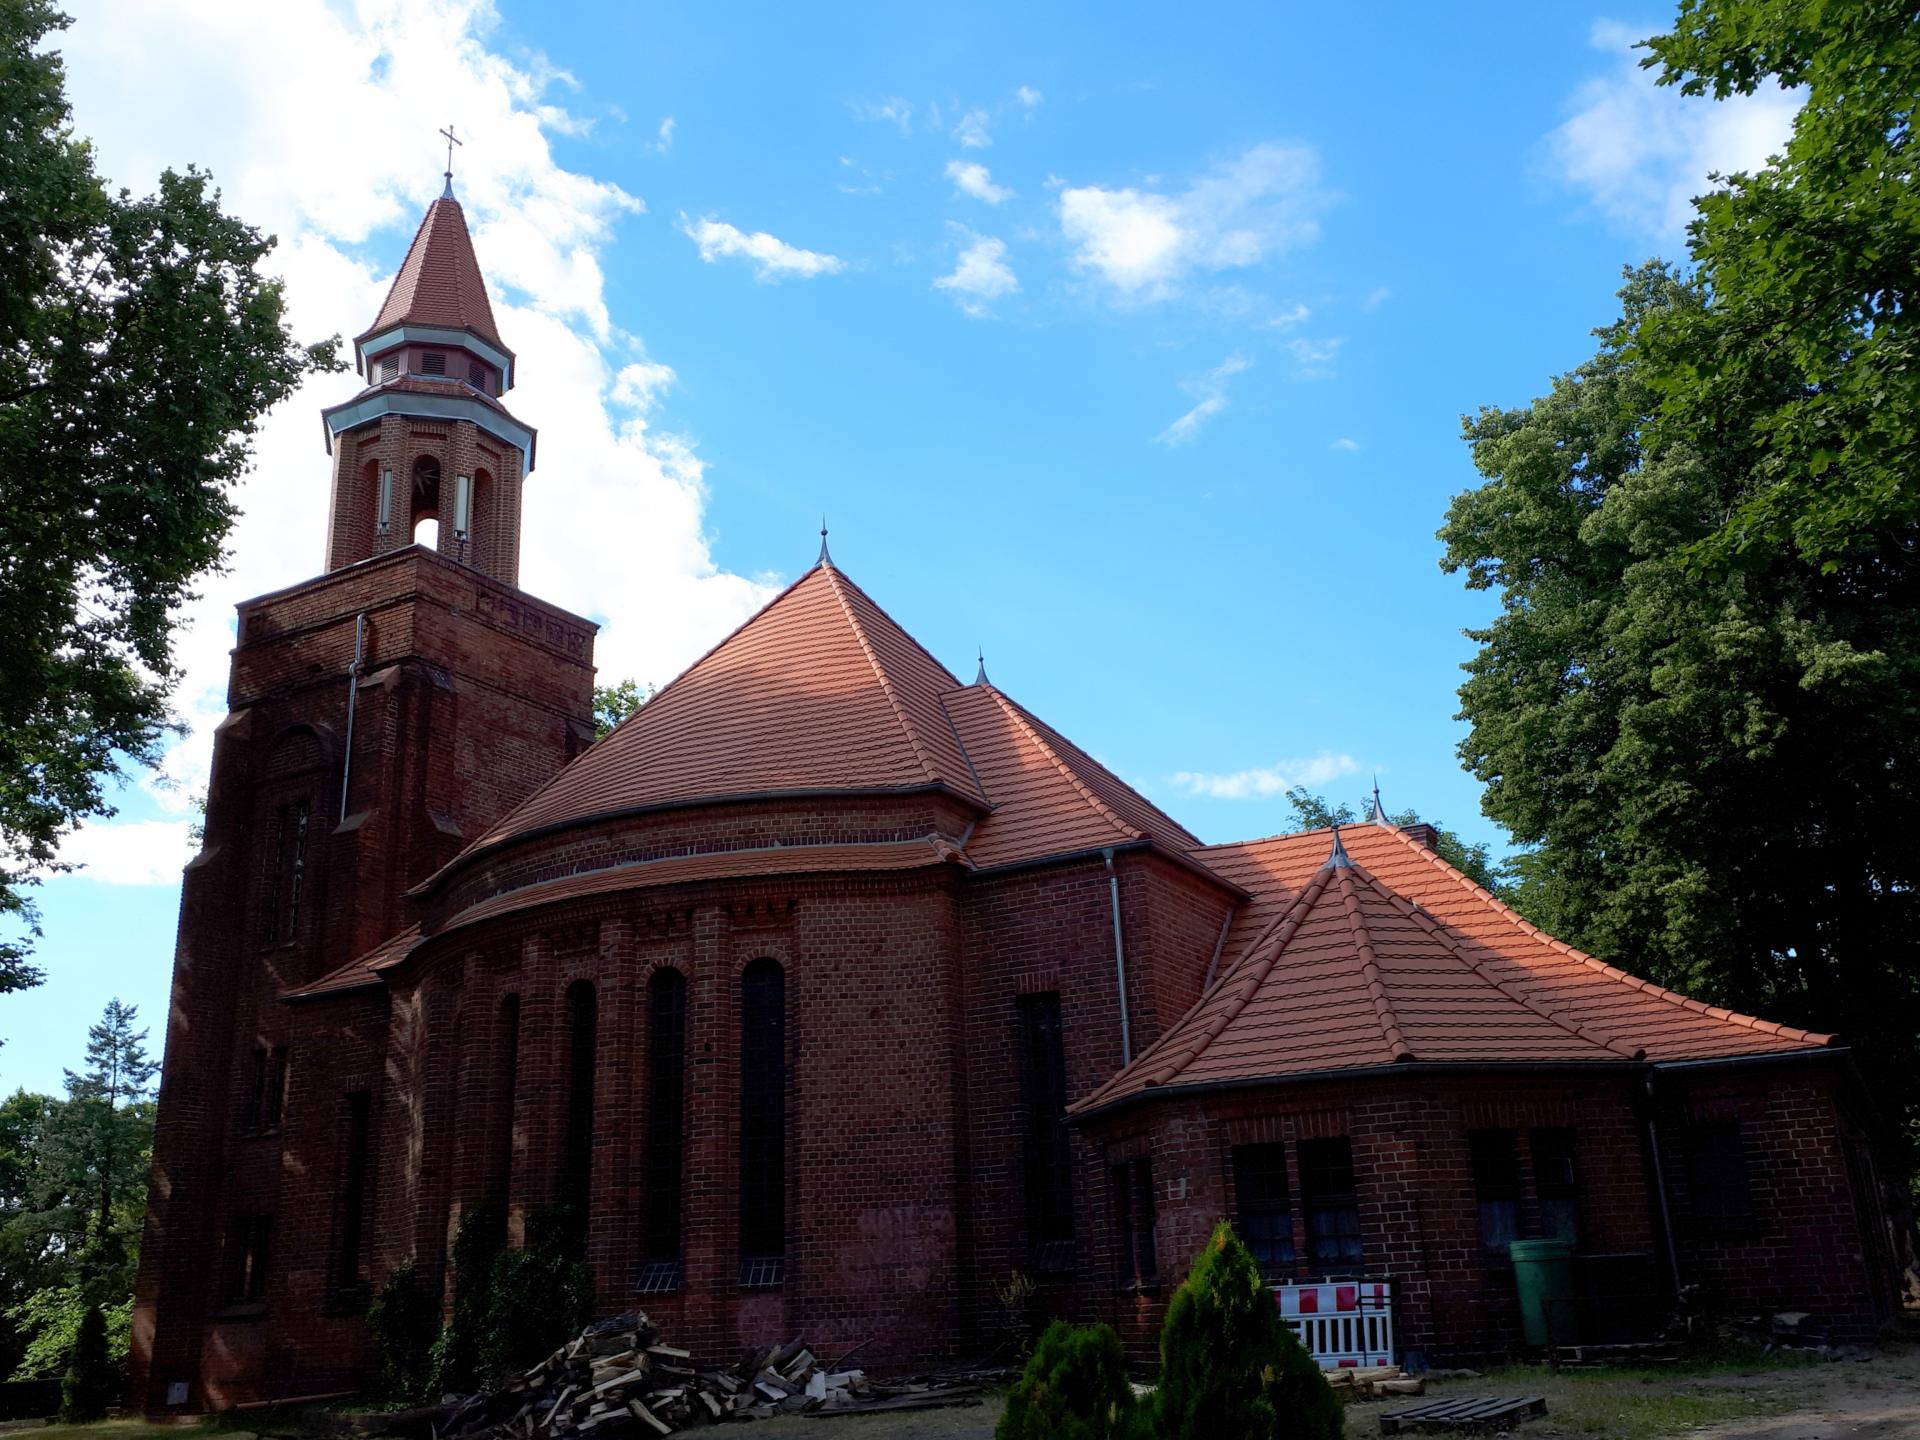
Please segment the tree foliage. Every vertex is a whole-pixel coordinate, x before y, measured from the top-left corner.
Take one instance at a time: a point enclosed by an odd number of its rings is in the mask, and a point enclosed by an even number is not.
[[[100,1317],[111,1364],[120,1365],[126,1356],[151,1153],[154,1115],[151,1084],[158,1067],[147,1055],[135,1008],[114,1000],[89,1032],[85,1069],[67,1072],[64,1100],[18,1092],[0,1106],[0,1302],[6,1306],[0,1356],[19,1379],[60,1375],[67,1369],[90,1313]]]
[[[1889,1109],[1914,1118],[1920,1021],[1920,925],[1920,567],[1887,551],[1831,567],[1820,552],[1751,547],[1738,566],[1701,569],[1698,557],[1748,501],[1773,489],[1738,432],[1724,444],[1659,441],[1656,419],[1667,399],[1636,342],[1650,331],[1681,334],[1717,303],[1702,285],[1653,262],[1627,274],[1621,320],[1599,332],[1599,353],[1520,410],[1485,409],[1464,424],[1482,484],[1454,500],[1442,531],[1446,568],[1501,596],[1499,616],[1470,636],[1480,644],[1459,695],[1471,729],[1459,753],[1486,785],[1484,809],[1524,844],[1516,903],[1539,925],[1598,956],[1701,998],[1850,1038]],[[1797,383],[1781,360],[1781,393]]]
[[[1046,1329],[1008,1398],[1007,1406],[995,1430],[995,1440],[1131,1440],[1151,1433],[1129,1382],[1124,1351],[1118,1335],[1108,1324],[1078,1326],[1056,1320]]]
[[[1434,826],[1436,852],[1452,866],[1492,893],[1503,894],[1508,884],[1506,870],[1494,861],[1488,843],[1468,843],[1457,832],[1429,821]],[[1324,796],[1312,793],[1303,786],[1294,786],[1284,793],[1299,826],[1304,829],[1360,823],[1362,816],[1371,816],[1372,796],[1363,796],[1358,807],[1343,803],[1331,806]],[[1395,813],[1387,812],[1386,819],[1396,827],[1420,823],[1421,818],[1415,810],[1408,809]]]
[[[1783,154],[1757,173],[1734,175],[1700,201],[1688,235],[1703,303],[1650,314],[1636,339],[1659,407],[1651,430],[1659,447],[1698,453],[1743,480],[1714,529],[1696,541],[1697,558],[1717,568],[1747,564],[1764,571],[1782,549],[1873,589],[1882,570],[1915,564],[1920,522],[1920,370],[1914,312],[1920,293],[1920,176],[1916,175],[1911,122],[1920,93],[1920,17],[1910,0],[1682,0],[1673,30],[1646,42],[1662,83],[1720,100],[1772,82],[1804,89],[1804,101]]]
[[[1162,1371],[1158,1388],[1155,1433],[1162,1440],[1214,1440],[1229,1435],[1250,1440],[1338,1440],[1344,1429],[1344,1408],[1296,1337],[1281,1321],[1276,1300],[1249,1251],[1222,1220],[1169,1303],[1161,1338]]]
[[[248,466],[258,418],[314,368],[334,366],[332,343],[303,351],[284,329],[282,287],[259,270],[273,242],[223,212],[203,172],[164,173],[154,196],[109,195],[94,170],[91,149],[72,134],[60,58],[45,42],[68,22],[45,0],[13,0],[0,6],[0,490],[0,911],[20,933],[0,945],[0,992],[33,984],[34,911],[25,887],[55,863],[60,838],[83,817],[111,813],[104,784],[123,761],[153,762],[167,728],[174,616],[197,578],[217,567],[234,512],[230,488]]]
[[[611,685],[594,687],[592,706],[597,738],[603,738],[651,699],[656,689],[630,677]]]

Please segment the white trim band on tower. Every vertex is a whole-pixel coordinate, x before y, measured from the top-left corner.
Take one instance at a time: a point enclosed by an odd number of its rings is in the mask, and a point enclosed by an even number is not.
[[[322,413],[328,453],[332,453],[334,437],[389,414],[446,420],[469,420],[482,430],[520,451],[523,477],[534,469],[537,432],[479,398],[453,394],[427,394],[389,389],[373,391]]]

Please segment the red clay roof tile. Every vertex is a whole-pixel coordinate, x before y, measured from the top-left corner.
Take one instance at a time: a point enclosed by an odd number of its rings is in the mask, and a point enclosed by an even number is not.
[[[360,339],[398,325],[406,324],[468,330],[504,351],[461,206],[451,197],[441,197],[430,205],[375,321]]]

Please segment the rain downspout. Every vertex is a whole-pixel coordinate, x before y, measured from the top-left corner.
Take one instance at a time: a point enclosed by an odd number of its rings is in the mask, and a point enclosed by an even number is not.
[[[1654,1112],[1654,1080],[1650,1075],[1646,1082],[1648,1109],[1646,1123],[1647,1135],[1651,1154],[1662,1229],[1662,1238],[1677,1302],[1682,1297],[1683,1286],[1676,1248],[1658,1132]]]
[[[343,823],[347,817],[353,741],[359,675],[364,656],[366,625],[366,612],[360,612],[355,615],[354,651],[349,670],[349,690],[346,720],[339,821]]]
[[[1131,1062],[1130,1028],[1127,1001],[1127,980],[1118,878],[1114,865],[1114,850],[1109,847],[1102,850],[1105,867],[1109,878],[1116,966],[1117,987],[1123,1067]]]

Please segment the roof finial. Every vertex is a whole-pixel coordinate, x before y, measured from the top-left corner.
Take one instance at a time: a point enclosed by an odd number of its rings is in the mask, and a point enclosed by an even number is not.
[[[1351,868],[1352,862],[1341,840],[1339,823],[1335,821],[1332,825],[1332,847],[1331,852],[1323,867],[1336,869]]]
[[[1372,811],[1369,817],[1371,823],[1392,828],[1394,824],[1387,815],[1382,804],[1376,773],[1373,781],[1372,802]]]
[[[817,564],[826,565],[832,565],[832,560],[828,546],[828,529],[825,515],[823,514],[820,532],[821,542]]]
[[[984,651],[982,646],[978,651],[978,668],[976,678],[974,682],[975,686],[987,686],[989,682],[984,663]]]
[[[442,199],[453,199],[452,174],[453,150],[455,146],[463,146],[464,142],[458,139],[455,134],[453,125],[451,121],[448,125],[437,132],[445,137],[448,143],[447,152],[447,164],[444,176],[445,182]]]

